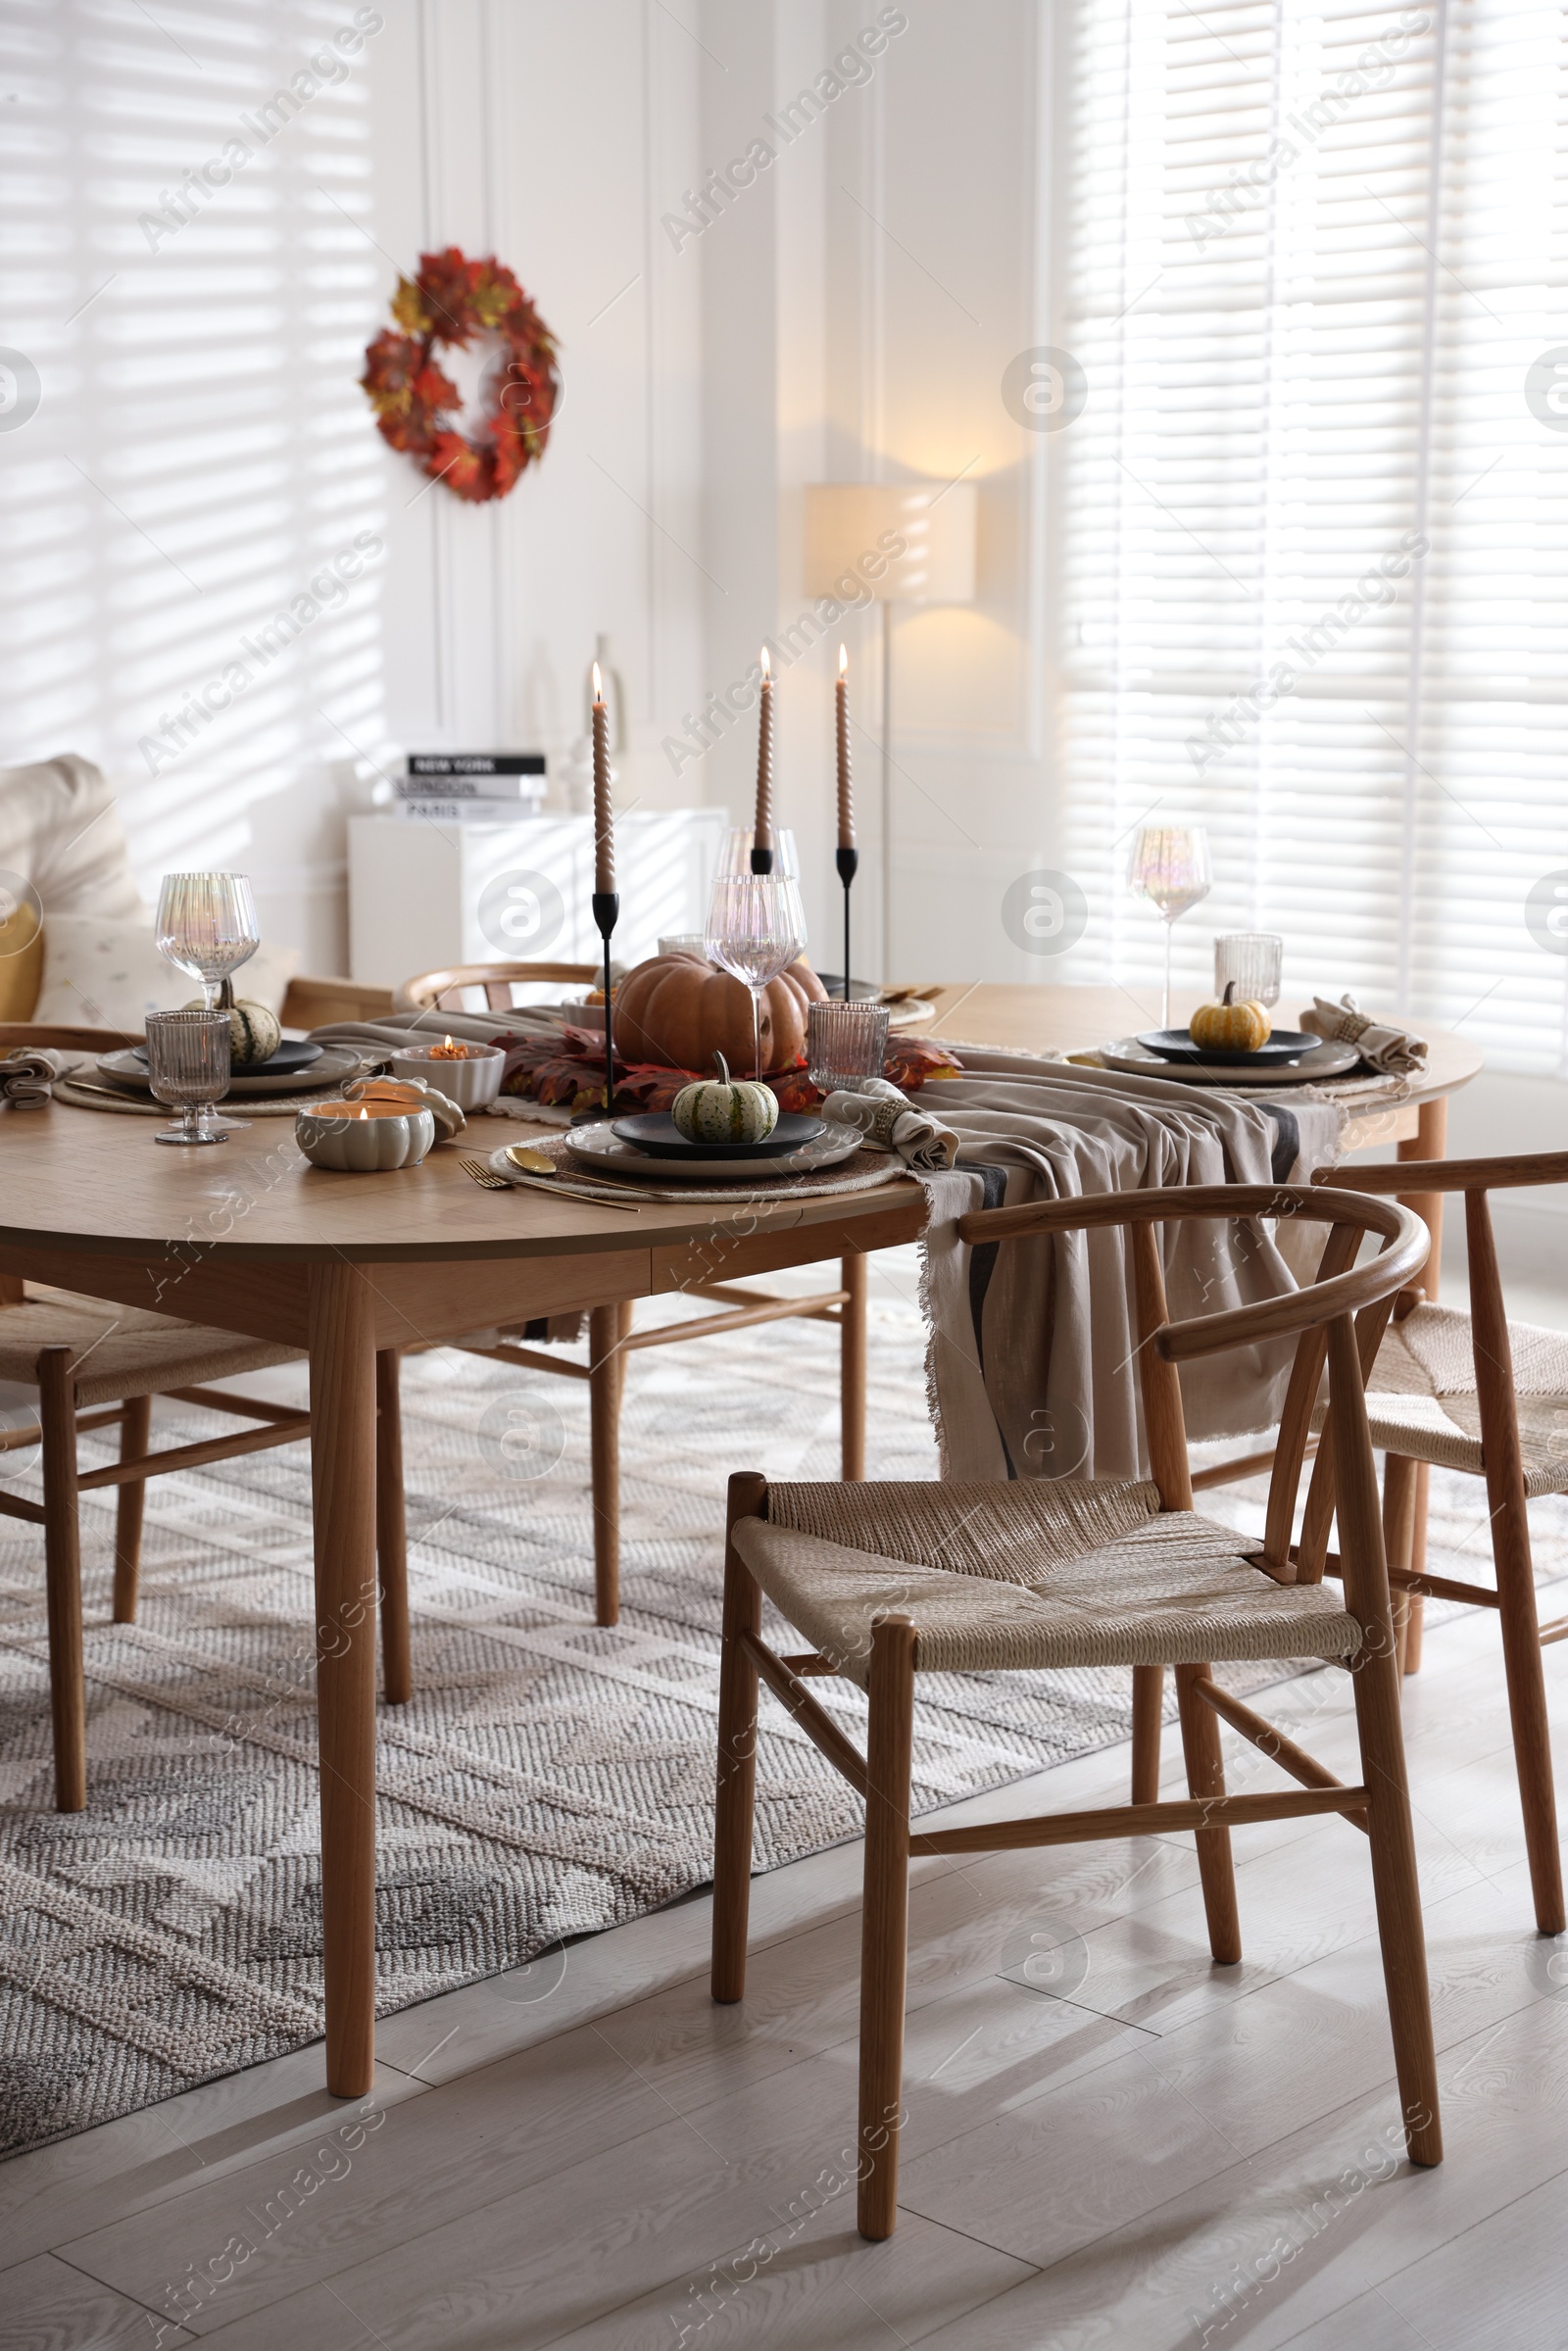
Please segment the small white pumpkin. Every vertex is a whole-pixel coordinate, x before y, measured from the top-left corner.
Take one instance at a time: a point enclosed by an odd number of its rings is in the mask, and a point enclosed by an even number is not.
[[[269,1060],[281,1042],[281,1024],[270,1008],[254,1001],[239,1000],[229,1007],[231,1042],[231,1063],[236,1068]],[[206,1009],[205,999],[198,998],[190,1001],[185,1009]]]
[[[717,1080],[701,1080],[682,1089],[675,1098],[670,1112],[678,1131],[689,1141],[712,1144],[745,1144],[764,1142],[776,1125],[779,1113],[778,1098],[770,1087],[757,1082],[732,1081],[723,1054],[714,1053],[720,1074]]]

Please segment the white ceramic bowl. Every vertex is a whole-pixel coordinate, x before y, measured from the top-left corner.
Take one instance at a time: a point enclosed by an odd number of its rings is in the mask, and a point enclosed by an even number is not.
[[[402,1111],[386,1106],[336,1102],[297,1113],[295,1137],[306,1157],[317,1167],[347,1172],[376,1172],[418,1165],[435,1141],[435,1118],[427,1107]]]
[[[420,1079],[445,1095],[466,1112],[488,1105],[498,1095],[505,1064],[505,1051],[498,1047],[468,1043],[466,1058],[450,1058],[425,1046],[397,1052],[390,1056],[390,1072],[399,1079]]]

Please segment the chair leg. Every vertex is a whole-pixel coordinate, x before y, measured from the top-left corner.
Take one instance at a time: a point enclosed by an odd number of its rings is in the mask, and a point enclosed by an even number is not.
[[[732,2005],[744,1996],[752,1855],[759,1676],[738,1638],[744,1632],[756,1637],[760,1627],[760,1591],[735,1549],[727,1532],[718,1722],[718,1749],[710,1991],[713,2001]],[[727,1524],[731,1531],[738,1519],[756,1514],[765,1494],[765,1480],[758,1473],[736,1473],[729,1481]]]
[[[590,1395],[596,1622],[603,1627],[618,1623],[620,1520],[619,1429],[624,1360],[619,1345],[625,1329],[621,1306],[612,1304],[590,1309]]]
[[[1158,1801],[1159,1788],[1164,1668],[1156,1665],[1133,1668],[1132,1765],[1131,1801],[1136,1804]]]
[[[1416,2165],[1435,2165],[1443,2159],[1438,2085],[1421,1905],[1400,1717],[1400,1692],[1375,1470],[1364,1418],[1355,1336],[1348,1318],[1329,1326],[1328,1345],[1344,1586],[1347,1606],[1362,1626],[1361,1647],[1350,1659],[1378,1922],[1407,2152]]]
[[[1565,1912],[1547,1712],[1526,1506],[1522,1491],[1507,1495],[1492,1524],[1503,1654],[1517,1774],[1538,1928],[1544,1935],[1564,1932]]]
[[[913,1721],[915,1628],[907,1617],[889,1616],[873,1625],[868,1720],[866,1833],[864,1871],[860,2005],[858,2227],[862,2236],[875,2242],[892,2236],[896,2224],[906,1976],[908,1831]]]
[[[1413,1554],[1419,1465],[1413,1459],[1391,1452],[1386,1455],[1383,1496],[1383,1526],[1388,1569],[1408,1571]],[[1409,1623],[1413,1595],[1396,1589],[1392,1593],[1393,1622],[1397,1665],[1401,1676],[1409,1672]]]
[[[1355,1661],[1352,1677],[1362,1762],[1362,1780],[1368,1790],[1368,1823],[1374,1888],[1403,2122],[1410,2160],[1419,2165],[1436,2165],[1443,2157],[1438,2086],[1421,1903],[1403,1752],[1397,1665],[1391,1641],[1385,1649],[1372,1642]]]
[[[401,1425],[400,1353],[396,1347],[376,1350],[376,1528],[383,1681],[388,1703],[406,1703],[413,1693],[407,1565],[406,1507]]]
[[[867,1261],[864,1253],[846,1254],[841,1265],[841,1286],[847,1295],[841,1309],[841,1416],[842,1478],[847,1482],[863,1482],[865,1475]]]
[[[146,1488],[144,1478],[122,1484],[118,1493],[115,1548],[113,1621],[128,1625],[135,1622],[139,1592],[139,1572]],[[123,1462],[145,1456],[150,1441],[151,1396],[125,1398],[122,1408],[120,1461]]]
[[[63,1346],[43,1348],[37,1360],[40,1394],[49,1661],[55,1766],[56,1807],[64,1813],[85,1809],[85,1712],[80,1572],[74,1349]]]
[[[1188,1664],[1174,1668],[1189,1791],[1195,1798],[1225,1793],[1222,1746],[1217,1716],[1192,1686],[1210,1672],[1208,1666]],[[1200,1872],[1212,1957],[1220,1964],[1238,1964],[1242,1951],[1229,1829],[1217,1828],[1197,1831],[1196,1839]]]

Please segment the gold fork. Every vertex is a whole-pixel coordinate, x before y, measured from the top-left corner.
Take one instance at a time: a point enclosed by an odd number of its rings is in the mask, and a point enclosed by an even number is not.
[[[597,1193],[564,1185],[556,1179],[529,1175],[519,1170],[516,1182],[558,1197],[565,1197],[628,1213],[637,1213],[635,1201],[607,1199]],[[514,1182],[498,1174],[480,1159],[464,1155],[460,1161],[466,1172],[477,1183],[486,1189],[512,1190]]]
[[[505,1179],[495,1173],[482,1160],[465,1154],[460,1161],[466,1173],[484,1189],[508,1190],[512,1188]]]

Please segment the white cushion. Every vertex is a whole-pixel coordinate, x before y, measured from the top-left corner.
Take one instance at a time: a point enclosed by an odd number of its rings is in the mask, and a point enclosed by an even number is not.
[[[33,1019],[40,1024],[87,1025],[122,1030],[141,1030],[148,1011],[177,1009],[200,995],[200,986],[162,957],[146,914],[138,920],[106,920],[96,915],[45,913],[44,977]],[[263,944],[234,976],[235,996],[262,1004],[277,1014],[289,979],[299,960],[298,950]]]
[[[108,918],[134,916],[141,906],[129,869],[123,831],[108,780],[94,763],[69,753],[28,766],[0,768],[0,871],[18,874],[37,891],[46,914],[89,911]]]

